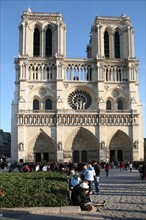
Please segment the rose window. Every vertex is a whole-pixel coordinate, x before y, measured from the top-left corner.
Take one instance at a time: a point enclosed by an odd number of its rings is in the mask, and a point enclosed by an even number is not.
[[[89,108],[91,104],[92,100],[91,96],[86,92],[81,90],[77,90],[71,93],[70,94],[68,97],[68,103],[72,109],[79,110],[83,110]]]

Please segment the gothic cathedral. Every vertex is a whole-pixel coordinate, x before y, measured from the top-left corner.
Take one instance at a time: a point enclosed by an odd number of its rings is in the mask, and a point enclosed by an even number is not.
[[[14,98],[12,102],[12,141],[11,152],[12,160],[24,162],[88,162],[93,160],[98,161],[136,161],[143,160],[144,154],[142,116],[142,106],[140,102],[138,87],[138,61],[135,56],[134,49],[134,30],[132,26],[130,18],[123,13],[120,17],[96,16],[90,32],[90,39],[87,48],[87,58],[78,59],[66,58],[66,26],[60,13],[46,13],[32,12],[29,7],[22,15],[22,20],[19,26],[19,54],[15,61],[16,74]]]

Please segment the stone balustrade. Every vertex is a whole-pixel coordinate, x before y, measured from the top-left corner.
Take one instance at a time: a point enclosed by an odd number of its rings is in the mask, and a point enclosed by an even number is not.
[[[134,125],[138,124],[138,114],[133,114],[125,113],[119,114],[115,113],[105,114],[91,113],[89,114],[87,113],[83,115],[78,113],[74,114],[56,113],[47,113],[43,112],[45,113],[23,113],[25,114],[19,113],[18,116],[18,125],[35,126],[57,126],[55,125],[64,126],[74,126],[78,125],[83,126],[92,126],[92,125],[96,126],[101,125],[112,126],[118,125],[116,126],[121,126]]]

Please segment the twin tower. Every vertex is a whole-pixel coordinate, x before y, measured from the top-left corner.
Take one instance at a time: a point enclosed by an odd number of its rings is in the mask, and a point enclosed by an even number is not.
[[[90,38],[89,43],[86,48],[87,54],[86,58],[79,59],[66,58],[66,26],[60,13],[48,13],[32,12],[29,7],[22,15],[22,20],[19,26],[19,54],[15,61],[16,74],[14,98],[12,102],[12,148],[11,155],[12,159],[21,162],[36,162],[34,163],[47,162],[51,163],[58,162],[88,162],[94,160],[99,161],[132,161],[143,160],[144,154],[143,136],[142,115],[142,107],[140,101],[138,89],[138,61],[135,56],[134,47],[134,30],[131,23],[130,18],[123,13],[120,17],[96,16],[90,31]]]

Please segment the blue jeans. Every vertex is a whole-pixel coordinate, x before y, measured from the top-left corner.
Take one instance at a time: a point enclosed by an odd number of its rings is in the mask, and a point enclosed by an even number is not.
[[[109,170],[104,171],[106,172],[106,175],[108,178],[109,174]]]
[[[100,192],[99,185],[99,176],[94,176],[95,190],[98,194]]]

